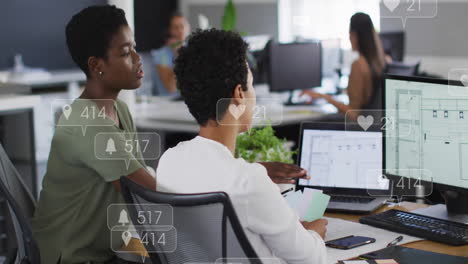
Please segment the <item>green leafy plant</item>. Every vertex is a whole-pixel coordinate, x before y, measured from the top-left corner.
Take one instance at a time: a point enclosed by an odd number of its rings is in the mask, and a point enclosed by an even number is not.
[[[240,157],[249,162],[276,162],[293,163],[293,156],[297,151],[290,151],[285,147],[286,139],[280,139],[274,135],[274,131],[271,125],[268,125],[262,128],[252,128],[249,132],[241,134],[237,137],[236,153],[236,157]]]
[[[223,13],[221,28],[226,31],[234,31],[238,32],[241,36],[246,36],[247,34],[246,32],[242,32],[237,30],[237,12],[236,7],[232,0],[228,0],[224,9],[224,15]]]
[[[224,9],[224,14],[222,18],[222,29],[228,31],[235,31],[236,29],[237,17],[236,8],[232,0],[228,0],[226,5]]]

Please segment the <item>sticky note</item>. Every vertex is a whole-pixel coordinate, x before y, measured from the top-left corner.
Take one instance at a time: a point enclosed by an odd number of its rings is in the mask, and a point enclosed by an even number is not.
[[[304,221],[313,221],[323,217],[324,212],[328,205],[330,198],[330,196],[323,194],[322,190],[318,190],[309,188],[305,188],[303,193],[299,191],[288,193],[285,197],[285,199],[290,206],[292,208],[296,211],[300,219]]]
[[[303,216],[303,220],[308,221],[313,221],[323,217],[325,211],[328,205],[330,198],[330,196],[322,193],[323,192],[314,192],[312,196],[312,199],[308,201],[308,206]]]
[[[378,264],[399,264],[393,259],[382,259],[380,260],[373,260]]]
[[[369,262],[364,260],[350,260],[348,261],[340,261],[340,263],[345,264],[369,264]]]
[[[292,208],[296,211],[298,211],[298,207],[300,204],[302,197],[302,193],[301,191],[297,191],[295,192],[291,192],[289,193],[284,197],[286,201],[289,205]]]
[[[321,190],[310,188],[305,188],[304,190],[304,194],[305,196],[312,195],[317,192],[319,193],[323,193],[323,191]]]
[[[314,197],[315,193],[320,193],[323,191],[309,188],[305,188],[300,201],[296,208],[299,213],[300,218],[301,220],[305,220],[304,218],[310,206],[311,201],[315,198]]]

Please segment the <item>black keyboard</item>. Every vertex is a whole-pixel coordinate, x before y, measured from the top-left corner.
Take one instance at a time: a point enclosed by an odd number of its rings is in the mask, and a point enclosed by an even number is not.
[[[366,197],[348,196],[331,196],[330,201],[333,202],[355,203],[359,203],[366,204],[371,202],[376,199],[371,197]]]
[[[460,223],[448,221],[397,210],[390,210],[385,212],[360,218],[360,223],[369,225],[393,231],[423,238],[434,241],[456,246],[468,244],[468,226]]]

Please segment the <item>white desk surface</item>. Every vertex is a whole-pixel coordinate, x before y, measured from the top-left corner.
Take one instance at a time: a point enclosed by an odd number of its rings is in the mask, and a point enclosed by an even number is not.
[[[59,70],[51,71],[47,72],[50,73],[49,77],[45,76],[44,78],[40,78],[36,80],[27,78],[23,81],[17,81],[17,82],[31,86],[32,88],[39,87],[49,86],[59,84],[67,84],[73,82],[82,82],[86,81],[86,76],[81,70],[77,69],[71,69],[67,70]]]
[[[0,111],[9,111],[23,109],[33,108],[40,103],[40,96],[36,95],[23,95],[7,94],[3,94],[1,95],[0,96]]]
[[[199,127],[195,120],[188,110],[188,109],[184,102],[180,101],[176,102],[166,98],[156,97],[151,97],[151,102],[147,103],[140,103],[135,106],[134,118],[137,127],[145,129],[181,132],[192,132],[196,133],[199,131]],[[311,120],[318,118],[326,114],[336,113],[336,108],[328,104],[323,105],[303,106],[284,106],[281,123],[277,125],[284,125],[299,124],[304,121]],[[276,124],[278,120],[272,120],[272,124]],[[263,124],[254,124],[254,126],[259,126]],[[281,118],[280,114],[277,118]]]

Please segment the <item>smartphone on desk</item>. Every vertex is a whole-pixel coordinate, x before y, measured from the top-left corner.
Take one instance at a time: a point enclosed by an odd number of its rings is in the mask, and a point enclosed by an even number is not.
[[[376,241],[374,238],[361,236],[356,236],[353,235],[329,241],[327,241],[326,244],[329,247],[341,249],[349,249],[357,247],[368,244],[373,243]]]

